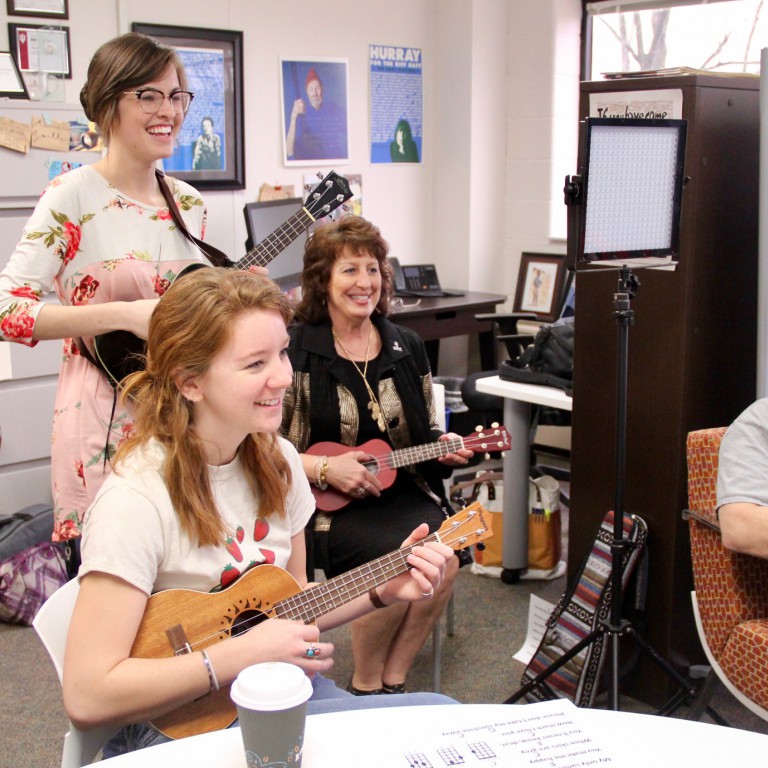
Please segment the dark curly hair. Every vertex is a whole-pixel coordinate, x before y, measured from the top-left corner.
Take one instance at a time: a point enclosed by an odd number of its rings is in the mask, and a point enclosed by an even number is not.
[[[310,324],[317,324],[327,321],[329,317],[326,299],[333,265],[346,246],[355,254],[366,252],[376,258],[382,278],[381,296],[375,310],[384,315],[388,315],[393,288],[393,276],[387,257],[389,247],[376,226],[360,216],[345,215],[338,221],[319,227],[308,241],[305,249],[302,278],[302,297],[297,308],[297,317]]]

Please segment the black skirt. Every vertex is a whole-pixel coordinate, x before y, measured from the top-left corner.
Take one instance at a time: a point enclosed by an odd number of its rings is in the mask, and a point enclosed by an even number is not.
[[[396,482],[379,497],[367,497],[361,500],[356,500],[331,515],[332,521],[329,533],[316,533],[316,547],[322,550],[327,543],[327,561],[323,566],[327,577],[331,578],[400,548],[403,542],[420,523],[427,523],[431,532],[436,531],[445,520],[443,509],[424,493],[405,470],[399,468]],[[327,536],[327,541],[323,542],[322,538]]]

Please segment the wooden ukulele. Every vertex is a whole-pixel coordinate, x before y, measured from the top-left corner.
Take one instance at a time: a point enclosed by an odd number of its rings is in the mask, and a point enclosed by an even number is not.
[[[354,450],[367,452],[370,456],[361,463],[372,473],[376,475],[385,489],[391,487],[397,477],[397,468],[426,461],[453,453],[462,448],[487,452],[503,451],[510,448],[510,437],[505,427],[494,425],[492,428],[475,432],[465,438],[453,438],[413,447],[393,450],[387,443],[379,439],[373,439],[355,448],[329,441],[316,443],[307,449],[307,454],[321,456],[337,456]],[[331,487],[321,490],[313,485],[312,489],[318,509],[324,512],[333,512],[345,506],[352,501],[353,497]]]
[[[269,235],[257,244],[242,258],[230,267],[237,269],[246,269],[252,266],[265,267],[272,261],[316,220],[326,216],[353,196],[347,179],[331,170],[308,195],[305,205]],[[144,357],[146,350],[146,341],[128,331],[118,330],[96,336],[93,343],[95,360],[113,385],[117,386],[124,377],[144,368]],[[176,281],[184,275],[207,265],[201,262],[189,265],[176,276]]]
[[[439,541],[457,551],[487,538],[492,534],[490,514],[476,502],[445,521],[440,529],[414,545],[409,545],[332,579],[302,590],[291,574],[277,566],[264,564],[251,569],[225,590],[213,594],[184,589],[170,589],[153,594],[149,599],[130,654],[133,658],[163,658],[198,651],[249,630],[268,618],[285,618],[309,623],[411,569],[406,559],[413,548],[427,542]],[[225,728],[236,719],[236,710],[227,684],[220,690],[184,705],[154,720],[151,725],[169,737],[175,739]]]

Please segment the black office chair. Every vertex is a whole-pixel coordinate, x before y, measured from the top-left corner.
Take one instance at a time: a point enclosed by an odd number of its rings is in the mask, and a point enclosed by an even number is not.
[[[496,342],[502,342],[509,359],[516,359],[534,339],[534,334],[522,332],[518,326],[520,322],[538,322],[538,317],[532,312],[478,314],[474,317],[481,322],[492,322],[494,326],[494,335]],[[475,386],[478,379],[498,374],[498,369],[475,372],[468,375],[464,381],[461,390],[462,399],[471,412],[479,414],[479,421],[485,425],[494,422],[503,423],[503,397],[479,392]],[[570,412],[544,406],[533,406],[529,443],[531,454],[532,475],[536,474],[534,445],[537,427],[541,425],[554,426],[568,426],[571,422]]]
[[[530,333],[522,333],[518,327],[520,321],[537,322],[537,315],[533,313],[515,313],[501,314],[492,313],[474,315],[477,322],[492,322],[494,327],[494,336],[497,348],[499,342],[503,342],[509,359],[514,359],[520,355],[528,345],[533,342],[534,336]],[[503,398],[478,391],[475,383],[477,379],[493,375],[498,372],[485,370],[469,374],[464,381],[461,390],[462,400],[473,411],[480,412],[484,424],[490,423],[494,421],[501,423],[503,408]]]

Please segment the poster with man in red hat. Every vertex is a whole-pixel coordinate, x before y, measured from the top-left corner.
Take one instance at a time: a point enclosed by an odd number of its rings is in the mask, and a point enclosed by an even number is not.
[[[281,60],[282,101],[284,132],[284,163],[289,164],[306,164],[318,161],[349,162],[349,153],[347,91],[347,61],[342,59],[304,60]]]

